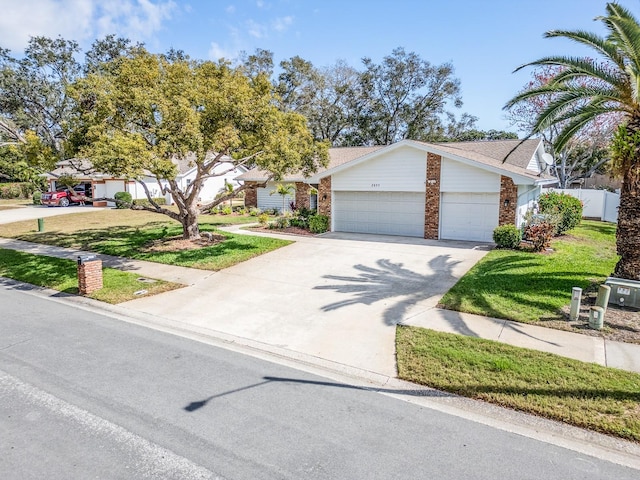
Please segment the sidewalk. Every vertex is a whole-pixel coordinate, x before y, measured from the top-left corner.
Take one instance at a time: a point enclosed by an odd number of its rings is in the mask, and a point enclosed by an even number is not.
[[[596,337],[487,317],[434,308],[427,309],[402,319],[398,319],[398,324],[416,326],[446,332],[498,341],[515,346],[543,351],[587,362],[591,362],[606,366],[640,373],[640,345],[611,341]],[[144,276],[193,286],[221,273],[110,256],[97,254],[105,266],[128,271],[132,271]],[[80,255],[93,254],[85,251],[44,245],[10,239],[0,238],[0,247],[36,254],[73,259]],[[197,316],[180,315],[184,327],[197,329],[203,326],[197,323],[190,324]],[[348,352],[341,352],[337,358],[326,357],[325,360],[347,364],[344,358],[349,358]],[[263,339],[252,338],[252,331],[228,332],[251,340],[264,341]],[[145,301],[152,301],[154,297],[161,303],[165,301],[165,296],[152,297]],[[299,335],[300,332],[289,331],[290,335]],[[201,292],[193,291],[191,295],[200,295]],[[349,331],[349,325],[344,325],[345,332]],[[126,304],[122,304],[122,308],[131,308]],[[182,289],[179,294],[188,294]],[[302,237],[301,242],[308,240]],[[390,344],[387,348],[393,348]]]

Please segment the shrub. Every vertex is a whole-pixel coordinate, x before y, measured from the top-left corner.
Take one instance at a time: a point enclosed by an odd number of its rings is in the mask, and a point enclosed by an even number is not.
[[[35,191],[34,193],[33,191],[32,200],[34,205],[39,205],[41,204],[41,200],[42,194],[40,191]]]
[[[290,219],[290,224],[291,226],[305,229],[309,226],[307,220],[302,217],[298,216],[297,216]]]
[[[297,212],[298,216],[308,221],[308,220],[311,216],[316,214],[316,210],[314,209],[310,209],[305,207],[301,207]]]
[[[290,225],[290,221],[291,217],[286,215],[281,216],[277,217],[275,223],[277,228],[282,228],[280,229],[288,228]]]
[[[312,215],[309,219],[309,230],[313,233],[323,233],[329,230],[329,218],[324,215]]]
[[[220,212],[220,213],[224,215],[231,215],[232,213],[232,207],[227,205],[223,207],[222,208]]]
[[[266,213],[262,213],[258,215],[258,221],[262,226],[266,226],[269,220],[269,215]]]
[[[542,222],[530,224],[525,227],[524,234],[525,239],[532,243],[532,251],[539,252],[549,247],[556,227],[550,223],[542,221]]]
[[[126,209],[130,207],[132,203],[132,195],[128,192],[116,192],[114,195],[114,199],[116,202],[116,208],[121,209]]]
[[[570,195],[551,191],[543,194],[539,197],[538,202],[541,213],[545,214],[558,215],[558,222],[556,227],[555,235],[563,235],[565,232],[574,228],[579,224],[582,218],[582,214],[583,206],[580,200]]]
[[[252,216],[259,216],[262,212],[259,208],[255,207],[251,207],[249,210],[249,215]]]
[[[3,184],[0,184],[0,198],[5,199],[17,199],[23,197],[23,192],[21,186],[21,184],[17,183],[7,183]]]
[[[146,199],[139,199],[133,200],[133,204],[135,205],[139,205],[150,206],[151,204],[149,200],[145,198]],[[156,204],[161,205],[166,205],[166,199],[163,197],[159,197],[157,198],[153,198],[153,200]]]
[[[515,249],[519,247],[522,236],[521,231],[514,224],[509,224],[496,227],[493,232],[493,239],[498,248],[504,248]]]

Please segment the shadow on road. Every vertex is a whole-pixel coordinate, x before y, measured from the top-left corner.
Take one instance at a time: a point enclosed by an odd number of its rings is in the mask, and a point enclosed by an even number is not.
[[[188,412],[193,412],[204,407],[211,401],[217,398],[247,390],[271,383],[282,383],[301,384],[324,387],[328,387],[358,390],[392,394],[397,394],[421,397],[455,397],[456,395],[424,387],[418,387],[415,389],[387,389],[379,387],[365,387],[327,381],[319,381],[280,377],[265,376],[263,381],[254,384],[213,395],[202,400],[194,401],[182,409]]]

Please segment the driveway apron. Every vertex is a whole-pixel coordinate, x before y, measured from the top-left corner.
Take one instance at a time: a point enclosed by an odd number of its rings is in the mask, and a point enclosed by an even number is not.
[[[395,376],[395,325],[435,307],[442,295],[488,251],[487,246],[464,242],[441,242],[400,237],[332,233],[321,237],[301,237],[293,244],[216,273],[185,288],[124,303],[124,307],[188,324],[245,338],[388,376]]]

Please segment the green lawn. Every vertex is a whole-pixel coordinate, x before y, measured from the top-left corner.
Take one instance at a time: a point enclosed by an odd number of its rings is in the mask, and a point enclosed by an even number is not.
[[[32,242],[81,249],[106,254],[135,259],[216,271],[292,243],[281,239],[215,232],[225,236],[228,240],[210,246],[192,250],[169,252],[154,252],[146,251],[146,247],[156,239],[179,236],[182,232],[180,224],[164,216],[146,212],[113,209],[45,218],[45,232],[38,233],[36,221],[20,222],[0,226],[0,236],[10,237]],[[224,215],[204,215],[199,218],[201,231],[216,231],[214,227],[236,223],[249,223],[255,221],[255,217]]]
[[[578,361],[547,353],[514,347],[496,342],[413,327],[398,326],[396,336],[396,346],[399,378],[464,396],[485,401],[634,441],[640,442],[640,375],[633,373]]]
[[[36,255],[0,248],[0,276],[72,294],[78,294],[77,265],[73,260]],[[183,285],[158,280],[152,283],[143,283],[139,281],[140,275],[121,271],[109,268],[103,268],[103,288],[88,295],[90,298],[114,304],[138,298],[133,292],[147,290],[146,296],[160,293],[182,287]]]
[[[529,323],[541,320],[561,318],[560,309],[570,302],[572,287],[580,287],[584,290],[603,282],[612,272],[617,261],[615,249],[615,225],[593,221],[583,221],[580,226],[552,242],[553,253],[531,253],[519,251],[497,249],[490,252],[479,262],[442,298],[440,305],[448,309]]]

